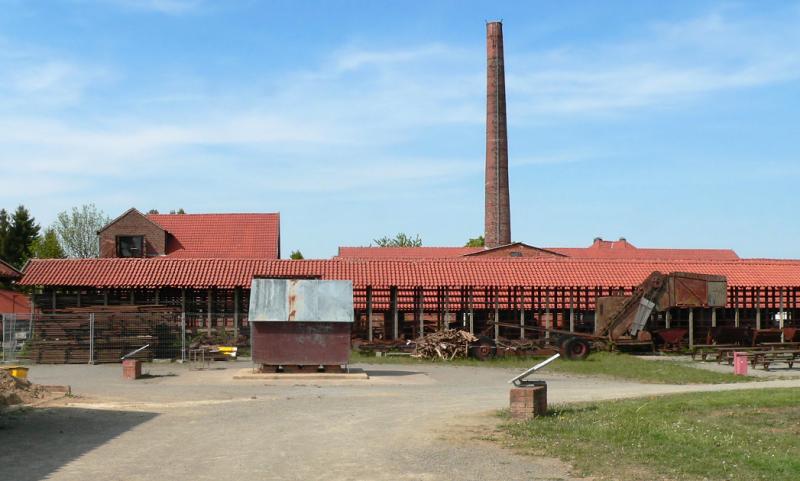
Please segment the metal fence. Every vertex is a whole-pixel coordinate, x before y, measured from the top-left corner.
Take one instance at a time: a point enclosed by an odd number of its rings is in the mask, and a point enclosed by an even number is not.
[[[156,359],[177,359],[186,360],[188,349],[199,344],[247,345],[249,329],[232,329],[221,323],[209,330],[198,320],[207,318],[207,314],[173,313],[125,313],[90,312],[86,313],[17,315],[7,314],[1,315],[3,336],[2,362],[22,360],[38,363],[60,364],[71,363],[101,363],[120,362],[123,356],[144,361]],[[139,349],[135,354],[128,355]]]
[[[32,328],[32,321],[29,315],[9,314],[0,314],[0,321],[2,332],[2,353],[0,358],[0,362],[7,363],[18,361],[19,352],[24,352],[27,344],[31,338]]]

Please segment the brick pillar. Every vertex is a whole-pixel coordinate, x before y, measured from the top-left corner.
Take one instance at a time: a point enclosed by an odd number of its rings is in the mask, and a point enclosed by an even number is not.
[[[547,386],[543,382],[541,385],[531,386],[517,387],[510,389],[510,411],[512,418],[524,420],[543,415],[547,412]]]
[[[511,244],[509,194],[507,129],[502,22],[488,22],[487,27],[487,93],[485,195],[485,246],[491,248]]]

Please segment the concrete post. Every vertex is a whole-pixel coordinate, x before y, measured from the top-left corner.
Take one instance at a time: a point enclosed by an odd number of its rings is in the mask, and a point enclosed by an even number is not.
[[[694,309],[689,308],[689,346],[691,350],[694,346]]]
[[[368,341],[371,342],[373,341],[373,300],[372,298],[373,294],[372,290],[372,286],[367,286],[366,289],[367,320],[368,332]]]

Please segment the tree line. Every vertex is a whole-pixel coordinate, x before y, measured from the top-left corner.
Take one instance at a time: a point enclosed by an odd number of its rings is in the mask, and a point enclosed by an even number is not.
[[[20,205],[11,214],[5,209],[0,209],[0,258],[19,269],[23,267],[28,260],[34,258],[86,258],[99,256],[99,245],[96,232],[110,222],[110,218],[93,204],[87,204],[58,214],[52,225],[42,228],[24,205]]]

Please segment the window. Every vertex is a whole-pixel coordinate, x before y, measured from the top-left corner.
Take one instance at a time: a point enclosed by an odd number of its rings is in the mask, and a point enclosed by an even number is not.
[[[513,251],[509,253],[510,258],[511,257],[523,257],[523,256],[522,252],[517,251]]]
[[[117,257],[144,257],[143,247],[144,243],[143,236],[117,236]]]

